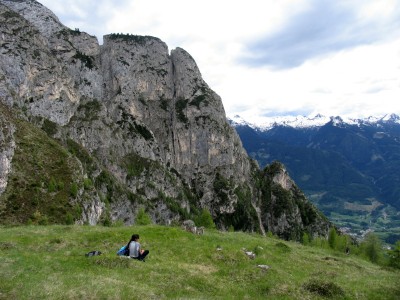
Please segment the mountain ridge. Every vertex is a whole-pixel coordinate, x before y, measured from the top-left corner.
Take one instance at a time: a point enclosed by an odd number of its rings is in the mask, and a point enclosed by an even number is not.
[[[363,118],[359,118],[335,116],[330,116],[328,117],[321,114],[317,114],[313,117],[300,115],[295,116],[293,115],[269,117],[264,117],[255,122],[250,122],[246,120],[239,115],[227,116],[233,126],[242,125],[246,125],[256,130],[265,131],[277,126],[286,126],[296,128],[302,128],[319,127],[331,122],[338,124],[356,125],[371,124],[375,124],[383,122],[391,122],[400,124],[400,116],[396,114],[392,113],[379,116],[371,116]]]
[[[313,236],[326,235],[331,224],[305,197],[288,175],[283,165],[276,163],[262,170],[247,154],[236,132],[228,123],[221,99],[204,81],[193,57],[182,48],[170,50],[159,38],[126,34],[111,34],[104,36],[104,42],[101,46],[94,36],[63,26],[49,10],[36,1],[0,0],[0,102],[0,112],[7,122],[0,130],[1,181],[0,214],[4,223],[67,223],[110,224],[121,222],[127,225],[135,224],[139,211],[145,210],[156,224],[170,224],[186,218],[195,218],[204,209],[208,210],[219,228],[255,231],[265,234],[269,231],[287,239],[301,239],[303,232]]]
[[[400,178],[397,171],[400,166],[400,124],[398,115],[391,114],[384,117],[370,118],[348,122],[338,117],[327,119],[316,126],[316,122],[304,127],[304,122],[299,124],[294,116],[290,122],[273,123],[270,127],[262,127],[252,126],[243,122],[232,122],[242,140],[243,144],[250,156],[257,160],[261,167],[275,160],[281,161],[286,167],[289,173],[313,203],[317,205],[333,222],[339,226],[350,228],[354,232],[361,236],[366,230],[374,230],[389,241],[393,242],[400,237],[400,195],[397,188],[400,182]]]

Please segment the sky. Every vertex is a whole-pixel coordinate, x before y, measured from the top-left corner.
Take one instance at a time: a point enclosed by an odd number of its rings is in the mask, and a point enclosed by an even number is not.
[[[221,97],[228,116],[239,115],[256,123],[266,117],[293,115],[313,116],[317,114],[357,118],[395,113],[400,115],[400,0],[189,0],[38,0],[53,11],[63,24],[73,29],[77,28],[97,37],[101,44],[103,35],[111,33],[126,33],[159,37],[168,45],[169,50],[180,47],[188,51],[195,60],[205,81]]]

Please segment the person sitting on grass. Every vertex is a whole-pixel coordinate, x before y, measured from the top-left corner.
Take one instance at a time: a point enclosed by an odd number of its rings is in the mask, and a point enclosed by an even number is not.
[[[147,250],[143,250],[139,242],[139,235],[137,234],[133,234],[129,243],[129,256],[134,259],[137,259],[141,261],[145,261],[145,257],[149,254],[149,251]]]

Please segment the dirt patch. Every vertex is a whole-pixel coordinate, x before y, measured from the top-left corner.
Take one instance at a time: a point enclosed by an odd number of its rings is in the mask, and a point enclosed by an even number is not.
[[[344,204],[344,208],[348,210],[355,211],[360,211],[371,212],[383,205],[383,204],[378,201],[374,199],[370,199],[371,203],[372,204],[366,205],[364,205],[355,203],[345,202]]]

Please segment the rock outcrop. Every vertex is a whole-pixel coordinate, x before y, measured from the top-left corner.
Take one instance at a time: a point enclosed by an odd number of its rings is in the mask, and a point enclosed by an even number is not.
[[[264,232],[270,230],[286,236],[295,222],[297,230],[309,230],[311,226],[302,226],[301,208],[286,210],[277,218],[272,210],[281,200],[281,195],[271,192],[268,207],[263,202],[264,191],[260,188],[260,181],[287,190],[294,190],[296,185],[284,176],[267,177],[247,155],[235,130],[228,124],[221,99],[204,81],[194,59],[185,50],[178,48],[169,52],[167,45],[156,37],[114,34],[104,36],[104,44],[100,46],[96,38],[76,29],[72,30],[62,25],[53,13],[36,1],[0,0],[0,101],[33,126],[39,127],[68,151],[67,158],[79,161],[79,169],[67,184],[70,192],[63,196],[74,207],[80,207],[72,214],[74,222],[91,224],[120,222],[134,224],[139,208],[145,208],[155,222],[168,224],[198,214],[202,208],[207,208],[220,228],[231,226],[239,229]],[[14,148],[13,129],[4,122],[0,123],[5,128],[0,134],[1,141],[0,189],[7,190],[8,174],[13,172],[12,160]],[[322,229],[317,233],[325,234],[326,220],[315,219],[316,226]],[[23,221],[35,219],[27,211]],[[11,203],[7,197],[3,195],[0,201]],[[61,186],[51,193],[64,191]],[[31,212],[41,212],[40,206]],[[292,192],[293,199],[299,195]]]
[[[10,122],[5,113],[0,120],[0,196],[4,192],[7,186],[8,175],[11,171],[11,162],[14,155],[15,144],[14,137],[14,133],[15,129],[14,125]]]

